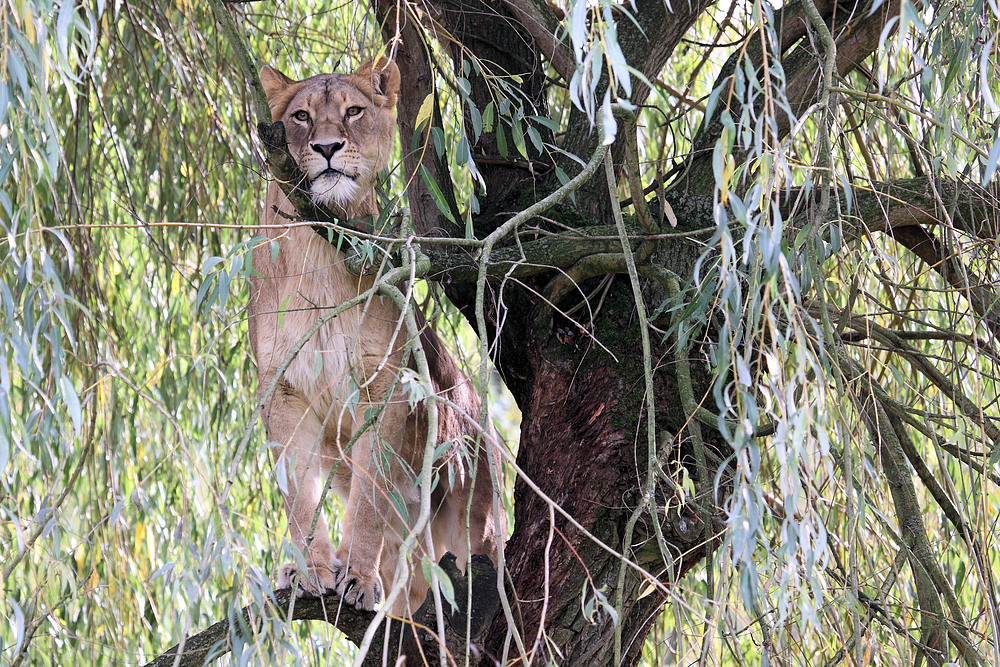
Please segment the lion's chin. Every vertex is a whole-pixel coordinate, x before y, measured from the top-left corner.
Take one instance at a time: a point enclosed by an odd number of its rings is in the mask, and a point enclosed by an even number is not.
[[[310,193],[314,204],[325,206],[329,208],[337,208],[346,209],[348,204],[358,200],[360,187],[354,180],[341,173],[324,173],[311,182]]]

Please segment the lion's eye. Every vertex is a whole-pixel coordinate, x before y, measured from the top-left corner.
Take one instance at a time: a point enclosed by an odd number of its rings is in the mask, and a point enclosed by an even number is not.
[[[346,114],[347,117],[354,117],[360,115],[363,111],[363,107],[357,106],[352,106],[347,109]]]
[[[296,120],[302,122],[307,122],[311,119],[309,113],[303,110],[298,111],[291,115]]]

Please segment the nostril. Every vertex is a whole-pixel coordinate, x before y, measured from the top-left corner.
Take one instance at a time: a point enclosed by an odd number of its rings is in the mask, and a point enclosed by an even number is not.
[[[330,160],[334,155],[338,151],[344,146],[344,142],[335,142],[331,143],[321,144],[317,143],[311,144],[311,148],[323,156],[326,160]]]

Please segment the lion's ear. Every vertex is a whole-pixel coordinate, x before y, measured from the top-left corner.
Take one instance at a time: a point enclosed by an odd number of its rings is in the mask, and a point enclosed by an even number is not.
[[[262,86],[268,99],[272,98],[289,86],[296,82],[276,69],[268,65],[264,65],[261,69],[259,75]]]
[[[356,78],[370,86],[374,94],[385,98],[385,106],[392,108],[396,105],[400,87],[401,77],[398,67],[395,62],[385,57],[381,57],[367,61],[360,66],[354,74]]]
[[[276,69],[268,65],[264,65],[260,71],[259,77],[272,113],[272,121],[277,121],[284,113],[287,106],[297,89],[298,82],[285,75]]]

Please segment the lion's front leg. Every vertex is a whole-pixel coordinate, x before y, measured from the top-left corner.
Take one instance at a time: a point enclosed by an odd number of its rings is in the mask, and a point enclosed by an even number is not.
[[[352,452],[347,455],[352,463],[351,487],[342,521],[343,538],[336,552],[336,558],[341,564],[337,579],[337,592],[349,603],[361,609],[373,609],[383,598],[390,581],[383,582],[380,578],[381,560],[397,558],[403,520],[391,498],[392,493],[398,495],[414,484],[404,472],[405,464],[401,462],[397,451],[379,452],[386,447],[398,448],[402,443],[408,411],[405,402],[390,402],[384,409],[375,433],[374,429],[359,438]],[[404,479],[395,479],[401,475]]]
[[[376,485],[374,489],[372,483],[363,475],[355,474],[352,479],[351,489],[343,522],[343,538],[335,556],[339,564],[336,576],[336,591],[348,603],[360,609],[372,610],[383,600],[384,590],[379,575],[379,568],[384,540],[383,523],[379,518],[372,495],[385,492]]]
[[[337,577],[341,564],[336,555],[330,538],[328,525],[319,504],[325,477],[318,465],[300,465],[294,464],[296,481],[288,480],[288,490],[284,494],[291,542],[304,554],[306,571],[301,573],[296,563],[283,564],[278,570],[275,583],[277,589],[291,588],[297,574],[299,590],[318,596],[334,592],[337,588]],[[314,531],[312,527],[314,517],[316,517]]]
[[[329,528],[320,504],[327,473],[336,461],[336,452],[324,444],[322,423],[303,398],[286,388],[280,388],[264,413],[269,440],[283,444],[276,463],[276,475],[284,478],[278,480],[284,498],[290,541],[303,553],[307,571],[301,572],[295,563],[286,564],[278,568],[275,584],[277,589],[291,588],[296,579],[300,590],[315,595],[322,595],[337,590],[337,574],[340,568],[330,536]]]

